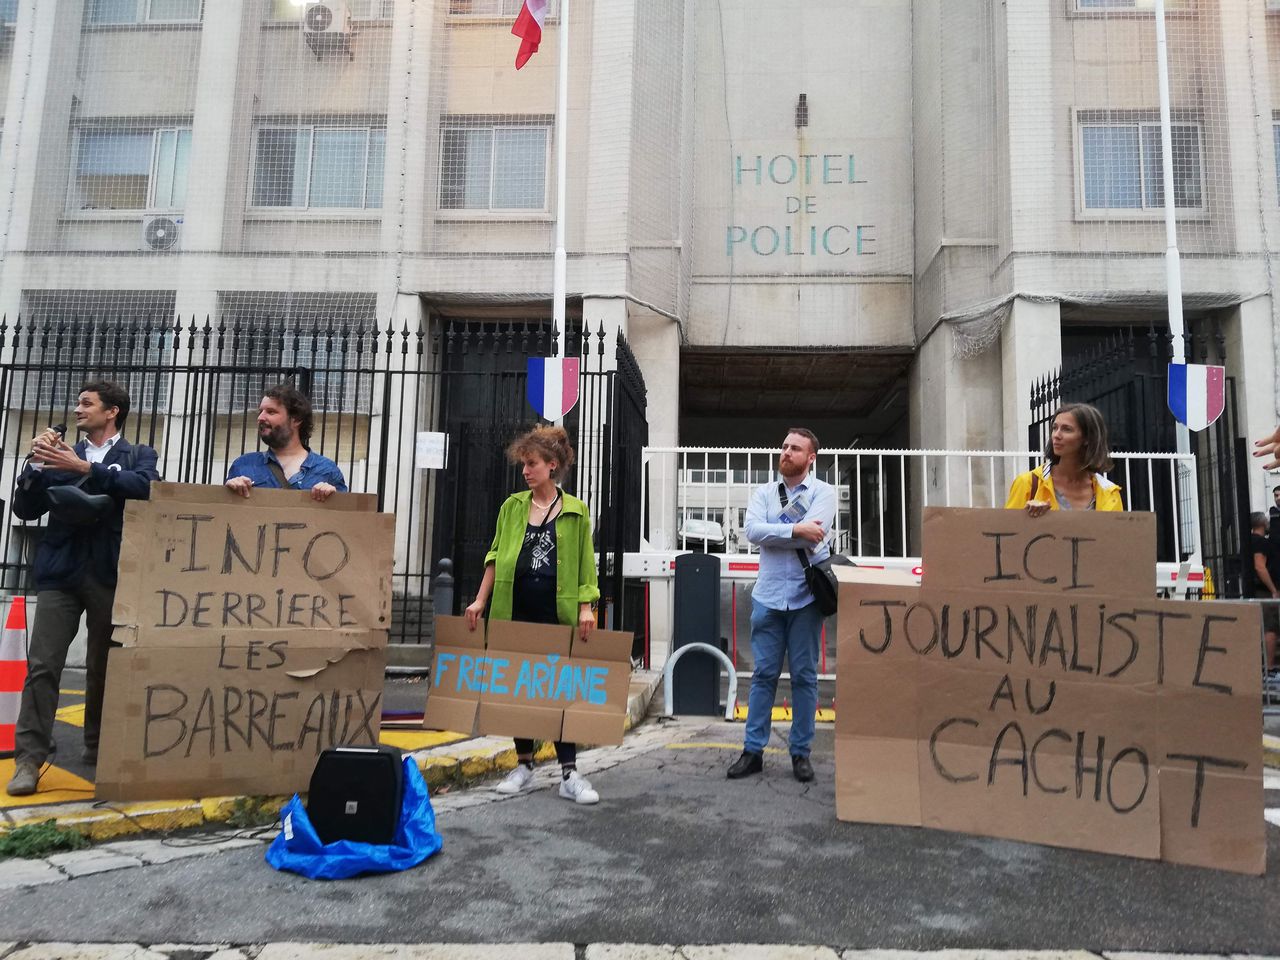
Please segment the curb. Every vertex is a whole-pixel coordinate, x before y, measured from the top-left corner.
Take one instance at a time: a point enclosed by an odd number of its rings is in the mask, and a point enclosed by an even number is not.
[[[223,796],[191,800],[157,801],[114,804],[95,801],[8,809],[3,815],[7,822],[0,821],[0,835],[19,827],[55,820],[59,827],[74,828],[93,841],[100,841],[153,832],[165,832],[227,822],[242,812],[274,814],[289,800],[288,796],[260,797]],[[510,737],[480,737],[410,753],[430,788],[462,784],[484,776],[513,769],[518,759]],[[643,718],[662,678],[659,671],[634,671],[631,683],[623,731],[632,730]],[[536,763],[555,759],[554,745],[543,741],[534,755]]]
[[[1263,736],[1263,765],[1275,768],[1280,768],[1280,736],[1276,736],[1265,734]]]

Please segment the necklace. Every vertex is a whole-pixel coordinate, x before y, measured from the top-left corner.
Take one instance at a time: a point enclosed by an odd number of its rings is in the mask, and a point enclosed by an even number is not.
[[[555,504],[555,498],[549,503],[545,504],[539,503],[536,499],[531,496],[531,502],[540,509],[548,510]]]

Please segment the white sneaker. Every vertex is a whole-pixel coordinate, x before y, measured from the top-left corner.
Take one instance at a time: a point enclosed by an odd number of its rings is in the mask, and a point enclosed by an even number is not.
[[[599,802],[599,795],[592,787],[589,781],[579,775],[576,771],[572,771],[567,778],[562,780],[559,790],[559,797],[585,805],[595,804]]]
[[[515,768],[501,781],[494,787],[495,791],[502,794],[511,795],[518,794],[530,784],[533,778],[534,771],[523,763],[518,762]]]

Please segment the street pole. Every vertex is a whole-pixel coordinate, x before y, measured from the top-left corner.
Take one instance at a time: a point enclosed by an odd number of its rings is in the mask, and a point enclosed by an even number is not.
[[[1167,280],[1168,316],[1172,345],[1172,363],[1185,364],[1182,288],[1175,210],[1174,175],[1167,43],[1164,0],[1154,0],[1162,157],[1163,203],[1166,238],[1165,260]],[[1189,455],[1191,451],[1188,427],[1180,422],[1175,422],[1176,450],[1179,455]],[[1183,543],[1190,539],[1195,546],[1190,558],[1198,565],[1200,561],[1199,531],[1186,530]],[[1186,491],[1194,489],[1183,474],[1188,472],[1183,461],[1178,461],[1179,489]],[[1183,524],[1179,508],[1179,526]]]
[[[553,321],[558,330],[557,347],[560,358],[565,360],[567,347],[566,309],[567,258],[565,245],[567,141],[566,128],[567,121],[570,0],[560,0],[559,15],[559,40],[558,99],[554,130],[556,145],[556,208],[553,289]]]

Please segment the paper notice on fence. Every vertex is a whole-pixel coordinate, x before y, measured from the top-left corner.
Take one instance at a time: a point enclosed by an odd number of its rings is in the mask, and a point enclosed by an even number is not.
[[[1254,873],[1265,869],[1262,775],[1258,610],[1247,604],[1157,600],[1154,595],[1155,518],[1148,514],[1055,513],[1034,520],[1017,511],[932,509],[926,512],[922,586],[906,586],[842,571],[837,678],[837,813],[840,819],[925,826]]]

